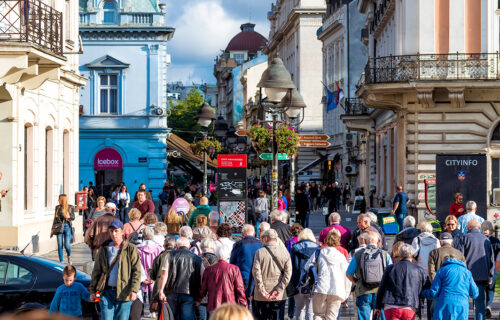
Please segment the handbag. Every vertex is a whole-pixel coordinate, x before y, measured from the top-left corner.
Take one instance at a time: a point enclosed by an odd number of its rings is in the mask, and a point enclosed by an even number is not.
[[[329,214],[328,206],[324,206],[326,207],[322,207],[322,215],[324,216],[328,216]]]
[[[86,219],[83,224],[84,230],[88,229],[92,224],[94,220],[93,219],[94,216],[96,211],[94,207],[92,210],[92,214],[91,217]]]
[[[124,249],[128,246],[128,241],[124,241],[124,242],[117,255],[115,258],[112,262],[106,273],[102,274],[101,275],[98,282],[96,286],[96,291],[103,292],[106,286],[106,282],[112,269],[118,261],[119,258]]]
[[[51,230],[51,237],[54,235],[62,234],[64,230],[64,222],[59,218],[58,214],[60,210],[60,207],[59,207],[55,214]]]

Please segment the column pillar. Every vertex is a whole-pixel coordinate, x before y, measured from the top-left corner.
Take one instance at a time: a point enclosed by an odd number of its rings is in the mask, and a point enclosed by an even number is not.
[[[481,6],[479,1],[475,0],[465,0],[465,53],[477,53],[481,52]]]
[[[449,52],[449,38],[450,16],[450,0],[435,0],[435,52],[438,54],[445,54]]]

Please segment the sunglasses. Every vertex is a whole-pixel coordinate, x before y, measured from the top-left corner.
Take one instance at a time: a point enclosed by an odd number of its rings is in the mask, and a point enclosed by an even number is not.
[[[448,226],[455,226],[457,224],[445,224]]]

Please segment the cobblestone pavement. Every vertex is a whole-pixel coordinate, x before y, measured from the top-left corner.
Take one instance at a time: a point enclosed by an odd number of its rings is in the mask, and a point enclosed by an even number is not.
[[[89,262],[91,262],[91,253],[89,248],[84,244],[81,243],[72,245],[72,262],[78,270],[86,271],[84,267],[90,268]],[[310,215],[309,226],[317,237],[321,231],[325,226],[324,216],[319,211],[313,213]],[[343,211],[341,211],[342,223],[343,225],[349,227],[352,231],[357,227],[357,215]],[[340,310],[340,320],[356,319],[354,312],[354,303],[351,297],[348,301],[348,309],[342,308]],[[493,319],[498,319],[500,311],[500,301],[497,295],[495,295],[495,301],[492,309]],[[44,255],[44,256],[54,260],[58,260],[58,255],[56,250]],[[394,240],[394,235],[387,235],[386,240],[388,247],[392,249],[392,244]],[[471,303],[470,310],[469,319],[474,319],[473,308]],[[146,314],[144,319],[148,319],[149,313],[146,306]]]

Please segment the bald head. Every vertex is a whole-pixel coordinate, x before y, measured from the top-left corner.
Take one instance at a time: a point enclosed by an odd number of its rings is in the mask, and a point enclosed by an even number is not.
[[[469,231],[473,229],[480,229],[480,223],[476,220],[471,220],[467,223],[467,227]]]
[[[402,185],[398,185],[396,188],[397,193],[398,192],[402,192],[403,190],[403,186]]]
[[[209,201],[208,203],[208,198],[204,196],[202,197],[201,197],[200,201],[200,205],[208,205]]]

